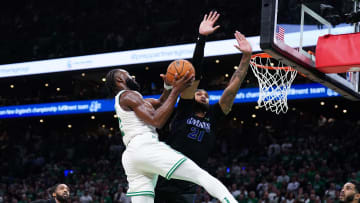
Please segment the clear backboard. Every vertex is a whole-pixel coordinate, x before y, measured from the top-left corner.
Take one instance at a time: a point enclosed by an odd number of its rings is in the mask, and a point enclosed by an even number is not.
[[[294,68],[303,74],[309,79],[327,86],[350,100],[360,100],[359,87],[359,72],[344,73],[338,74],[326,74],[317,70],[315,66],[315,56],[309,53],[314,52],[319,37],[328,34],[341,34],[358,32],[358,23],[357,12],[359,8],[358,0],[278,0],[262,0],[261,32],[260,37],[260,45],[261,49],[269,54],[273,57]]]

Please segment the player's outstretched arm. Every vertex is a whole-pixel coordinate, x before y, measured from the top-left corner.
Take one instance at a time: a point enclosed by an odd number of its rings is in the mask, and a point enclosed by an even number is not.
[[[222,110],[225,114],[228,114],[231,110],[234,100],[239,89],[241,84],[243,81],[247,73],[252,52],[252,48],[250,44],[246,39],[245,36],[240,33],[241,32],[236,31],[234,35],[237,41],[238,45],[234,45],[238,50],[242,52],[243,55],[241,59],[240,64],[238,68],[233,74],[231,79],[228,85],[224,91],[220,99],[219,104]]]
[[[154,108],[150,107],[148,103],[137,93],[133,91],[126,91],[122,96],[120,100],[120,104],[124,109],[128,109],[134,111],[136,115],[146,123],[151,125],[157,128],[161,128],[166,122],[170,116],[174,109],[175,104],[178,96],[184,89],[188,87],[193,83],[194,77],[187,72],[181,79],[177,80],[173,83],[173,88],[170,94],[165,102],[159,108],[155,110]]]
[[[199,27],[199,35],[197,39],[195,49],[194,51],[192,63],[195,69],[195,81],[192,86],[187,89],[183,92],[181,94],[181,98],[186,99],[190,99],[194,98],[194,94],[199,84],[202,77],[202,63],[204,55],[204,49],[205,45],[206,37],[214,32],[220,27],[219,25],[215,26],[214,25],[220,16],[215,10],[214,12],[210,12],[209,15],[205,15]]]

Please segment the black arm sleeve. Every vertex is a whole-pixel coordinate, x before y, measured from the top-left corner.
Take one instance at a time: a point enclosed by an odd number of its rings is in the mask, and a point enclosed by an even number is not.
[[[200,80],[202,77],[203,71],[202,71],[204,52],[205,44],[206,40],[206,36],[202,35],[199,35],[196,42],[196,46],[194,52],[192,61],[195,69],[195,78],[196,80]]]

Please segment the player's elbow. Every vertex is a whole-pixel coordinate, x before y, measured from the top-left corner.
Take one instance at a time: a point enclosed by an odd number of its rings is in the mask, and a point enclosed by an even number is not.
[[[153,123],[152,125],[156,128],[161,129],[165,124],[166,123],[162,122],[158,119],[156,119]]]
[[[231,112],[232,106],[233,105],[227,105],[220,102],[219,103],[219,104],[221,108],[221,109],[225,115],[227,115]]]
[[[231,108],[225,108],[221,110],[224,111],[222,112],[226,115],[227,115],[231,112]]]

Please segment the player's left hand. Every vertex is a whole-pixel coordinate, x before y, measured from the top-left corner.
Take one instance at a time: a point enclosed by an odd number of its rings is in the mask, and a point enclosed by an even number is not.
[[[207,36],[207,35],[211,34],[221,26],[218,25],[214,27],[215,22],[217,21],[220,16],[216,11],[212,11],[208,14],[210,15],[205,15],[204,18],[199,27],[199,34]]]
[[[245,36],[238,31],[237,30],[234,34],[236,39],[238,43],[238,45],[234,45],[236,48],[244,54],[251,54],[252,52],[252,48],[250,44],[245,37]]]

